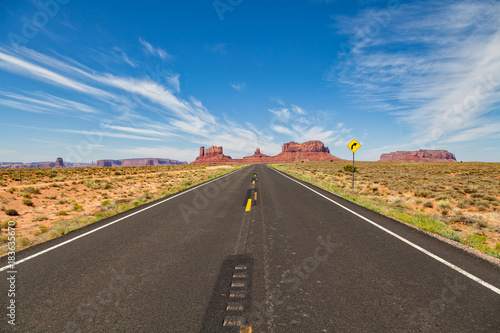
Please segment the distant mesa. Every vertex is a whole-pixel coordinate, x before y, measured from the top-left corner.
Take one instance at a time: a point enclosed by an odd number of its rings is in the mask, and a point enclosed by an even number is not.
[[[223,147],[219,147],[213,146],[205,151],[205,147],[200,147],[200,154],[192,164],[222,164],[261,163],[284,162],[320,161],[340,161],[341,159],[333,155],[331,155],[329,149],[320,141],[310,141],[300,144],[292,141],[283,145],[281,153],[275,156],[266,155],[261,153],[260,148],[257,148],[253,155],[244,157],[241,159],[233,159],[229,156],[223,154]]]
[[[171,165],[184,165],[188,163],[175,160],[156,158],[132,158],[132,159],[110,160],[112,159],[106,160],[98,160],[95,165],[99,167],[110,167],[131,166],[148,166]]]
[[[171,165],[184,165],[189,163],[175,160],[156,158],[139,158],[116,160],[99,160],[95,163],[65,163],[61,157],[58,157],[55,162],[33,162],[29,163],[15,162],[0,162],[0,168],[51,168],[74,167],[88,167],[92,166],[105,167],[132,166],[148,166]]]
[[[317,141],[309,141],[302,144],[297,143],[293,141],[288,143],[283,144],[282,152],[321,152],[330,153],[329,149],[326,147],[324,145],[321,141],[315,140]]]
[[[400,151],[383,154],[380,157],[380,161],[396,161],[419,162],[456,162],[455,155],[445,150],[424,150],[422,149],[417,151]]]
[[[273,157],[273,162],[291,162],[314,161],[341,161],[342,159],[330,154],[330,150],[320,141],[309,141],[301,144],[294,142],[285,143],[282,148],[282,153],[278,154],[279,155]]]
[[[45,168],[62,167],[66,167],[66,166],[61,157],[58,157],[55,162],[32,162],[28,163],[16,162],[0,162],[0,168]]]

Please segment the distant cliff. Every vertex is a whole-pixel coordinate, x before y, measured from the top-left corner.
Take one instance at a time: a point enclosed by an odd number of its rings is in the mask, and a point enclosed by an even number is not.
[[[72,163],[68,163],[65,165],[62,158],[58,157],[55,162],[32,162],[28,163],[16,162],[0,162],[0,168],[45,168],[62,167],[71,166],[74,164]]]
[[[131,158],[133,159],[110,160],[99,160],[96,162],[96,166],[101,167],[108,167],[129,166],[147,166],[170,165],[183,165],[188,163],[186,162],[182,162],[175,160],[156,158]]]
[[[380,157],[380,161],[401,161],[424,162],[456,162],[455,155],[445,150],[424,150],[422,149],[417,151],[400,151],[383,154]]]

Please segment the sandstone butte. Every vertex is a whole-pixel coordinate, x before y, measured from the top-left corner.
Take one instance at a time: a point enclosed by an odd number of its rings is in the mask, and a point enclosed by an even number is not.
[[[380,161],[399,161],[422,162],[456,162],[455,155],[445,150],[424,150],[422,149],[417,151],[400,151],[383,154],[380,157]]]
[[[275,156],[271,156],[260,153],[260,148],[257,148],[253,155],[244,157],[241,159],[233,159],[229,156],[223,154],[223,148],[214,146],[205,150],[205,146],[200,148],[200,154],[192,164],[236,164],[286,162],[319,161],[340,161],[341,159],[333,155],[331,155],[329,149],[320,141],[310,141],[300,144],[292,141],[283,145],[281,153]]]

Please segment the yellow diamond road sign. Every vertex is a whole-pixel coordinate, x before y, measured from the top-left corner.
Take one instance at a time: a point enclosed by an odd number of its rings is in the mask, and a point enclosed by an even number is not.
[[[347,146],[354,154],[361,146],[354,138]]]

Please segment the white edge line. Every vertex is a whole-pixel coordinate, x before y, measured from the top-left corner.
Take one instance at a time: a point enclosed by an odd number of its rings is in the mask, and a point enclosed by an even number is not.
[[[72,242],[78,239],[98,231],[109,226],[119,222],[125,219],[140,213],[158,205],[162,204],[167,201],[171,200],[175,198],[191,191],[197,189],[210,183],[221,179],[233,174],[235,173],[230,173],[225,175],[209,181],[186,190],[180,193],[174,194],[174,195],[142,209],[125,216],[99,227],[92,230],[51,247],[34,254],[15,262],[16,266],[22,263],[67,244]],[[0,272],[10,269],[11,265],[7,265],[0,268]],[[247,167],[244,167],[234,172],[238,172]]]
[[[324,198],[371,224],[409,245],[421,252],[449,267],[487,288],[500,295],[500,289],[482,280],[474,275],[451,263],[440,257],[417,245],[408,240],[401,236],[393,232],[363,216],[348,208],[328,197],[322,194],[300,182],[290,177],[283,173],[279,172],[271,166],[270,168],[274,171],[283,176],[293,181],[315,193]]]

